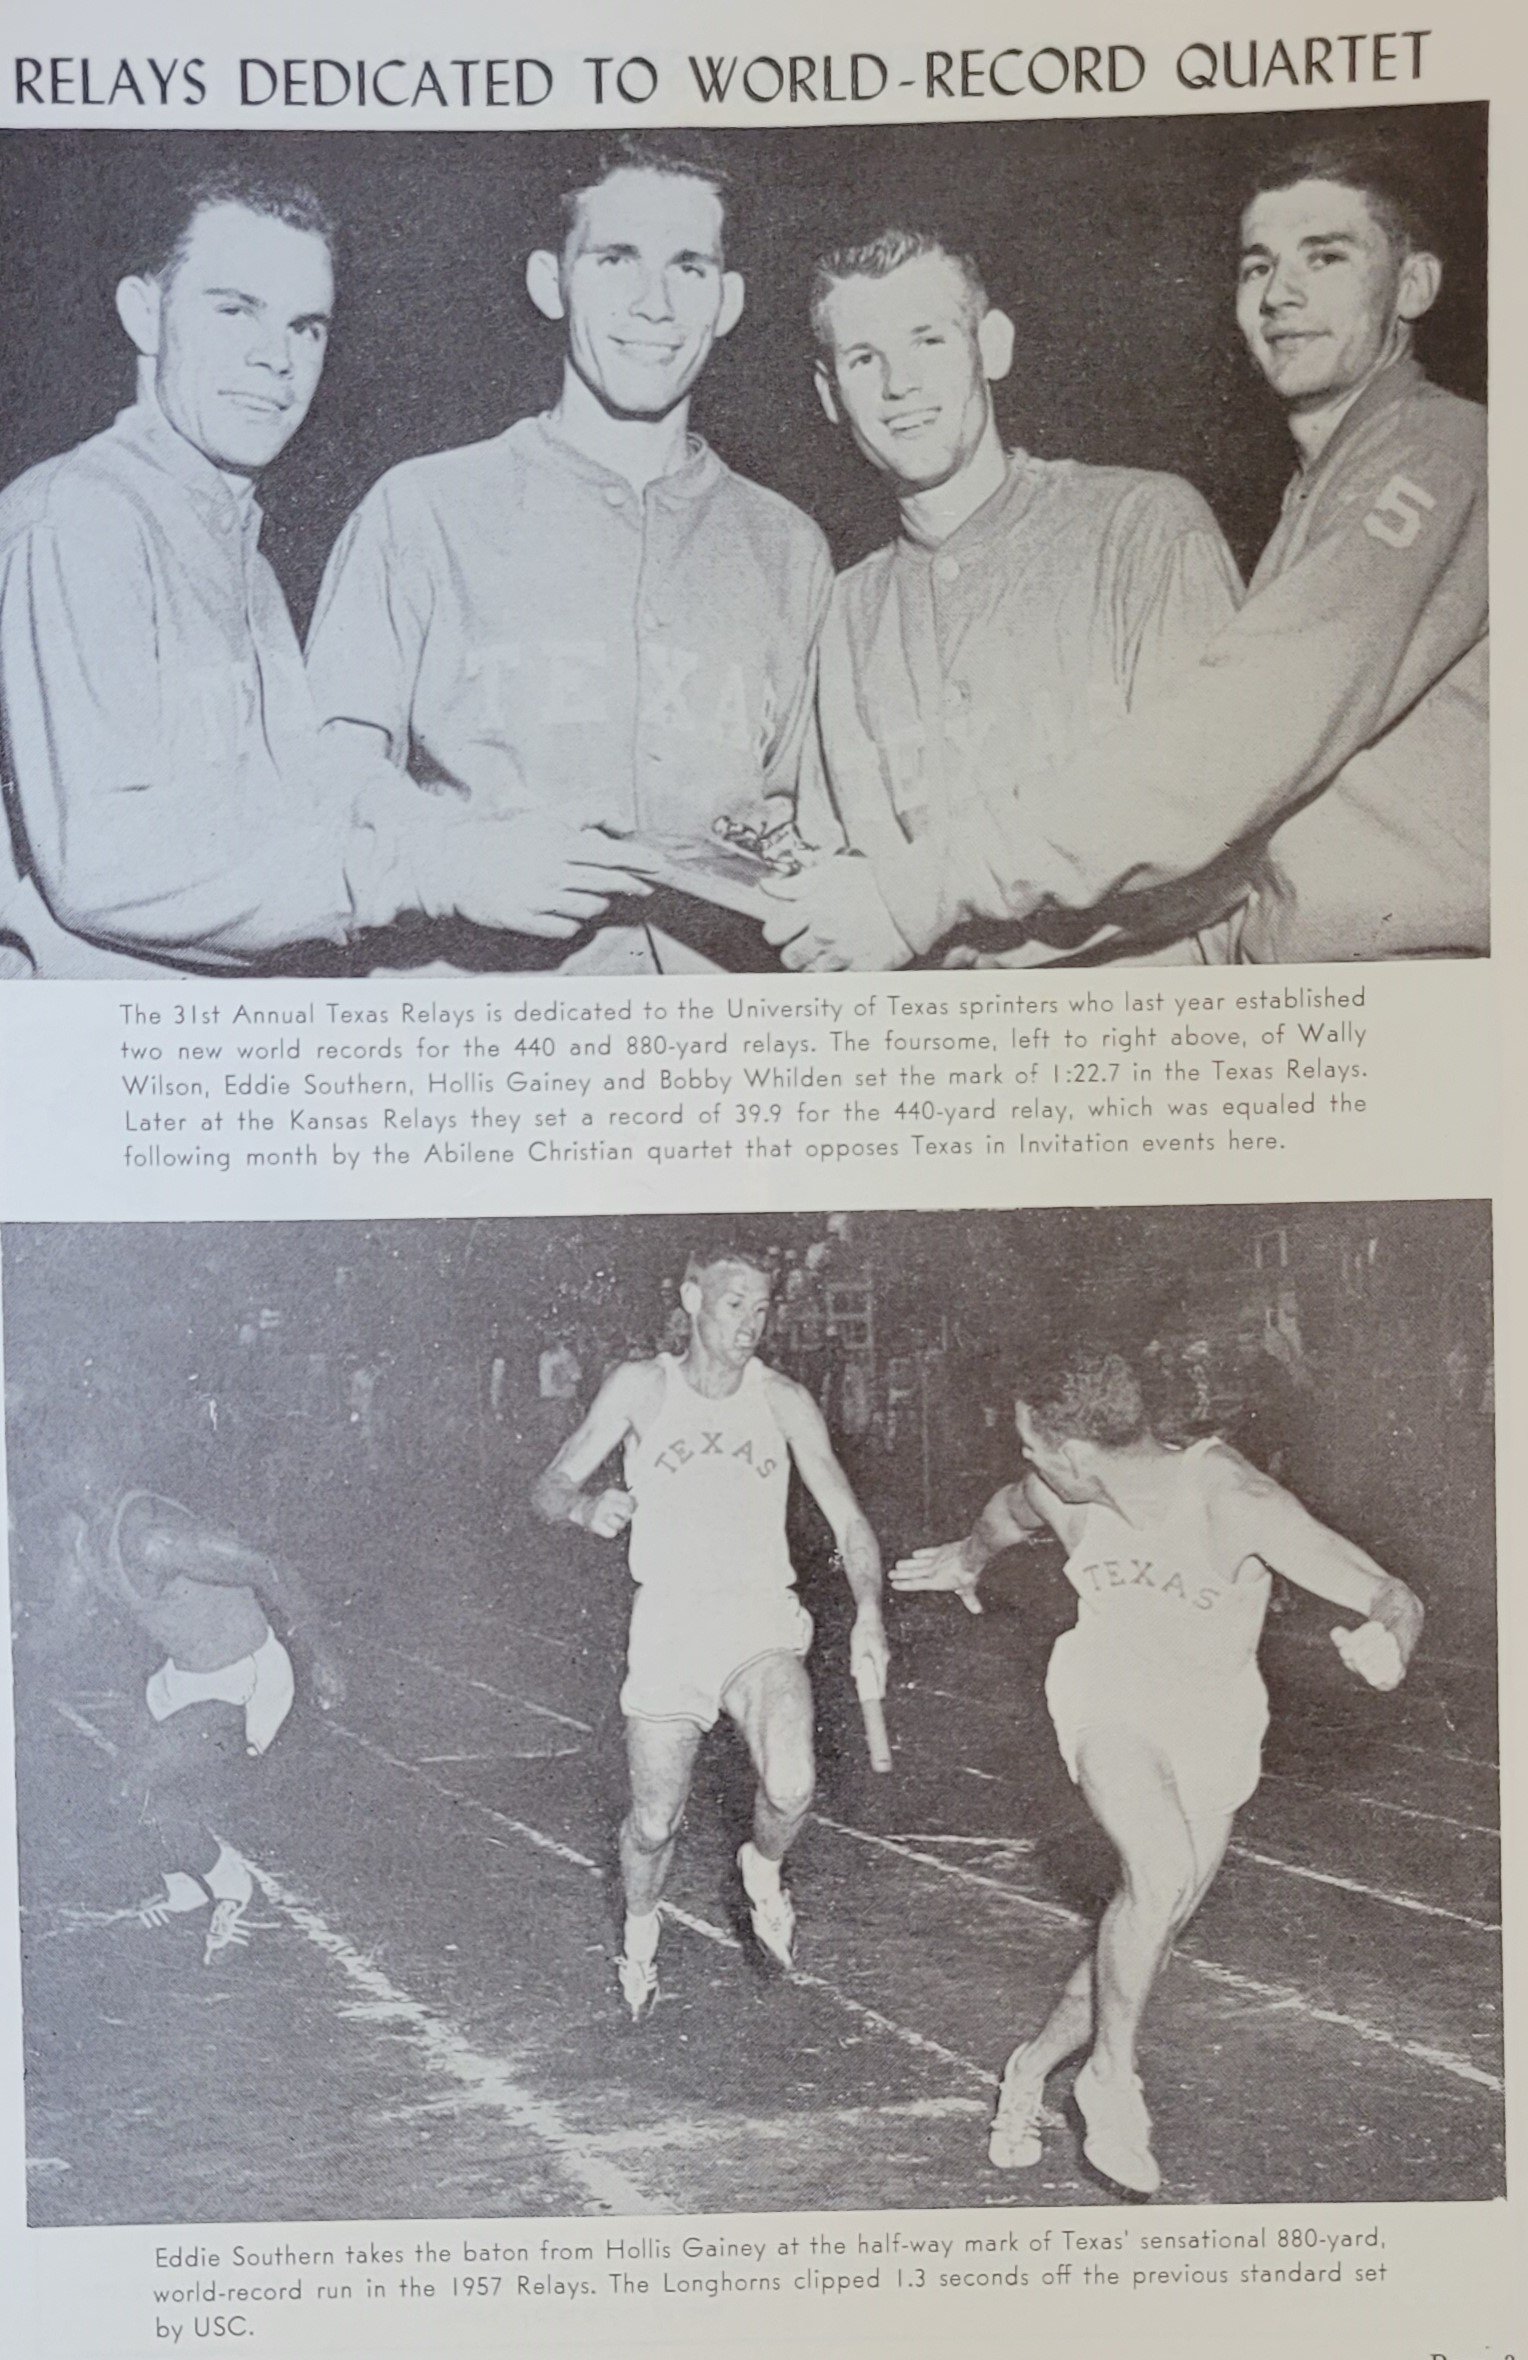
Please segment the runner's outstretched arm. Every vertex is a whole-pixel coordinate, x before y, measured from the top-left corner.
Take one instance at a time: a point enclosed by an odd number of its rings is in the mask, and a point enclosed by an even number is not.
[[[1378,1565],[1361,1547],[1317,1520],[1296,1497],[1226,1446],[1222,1446],[1226,1478],[1211,1511],[1216,1531],[1232,1558],[1255,1557],[1291,1582],[1364,1618],[1358,1631],[1335,1627],[1330,1637],[1348,1668],[1377,1688],[1390,1690],[1401,1682],[1420,1636],[1424,1617],[1423,1605],[1407,1584]]]
[[[996,1556],[1049,1525],[1050,1520],[1038,1502],[1047,1496],[1032,1477],[1001,1489],[989,1501],[969,1534],[960,1539],[921,1548],[893,1567],[890,1581],[897,1590],[955,1592],[971,1614],[982,1613],[978,1590],[980,1578],[988,1563]]]

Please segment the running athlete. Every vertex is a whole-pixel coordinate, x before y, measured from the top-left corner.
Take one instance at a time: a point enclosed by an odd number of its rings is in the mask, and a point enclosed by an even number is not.
[[[928,235],[890,228],[872,242],[827,253],[814,268],[811,305],[821,405],[897,494],[902,534],[837,579],[821,641],[817,709],[821,765],[804,774],[800,829],[815,844],[848,847],[896,903],[896,879],[973,806],[1009,794],[1015,745],[1035,769],[1063,762],[1195,662],[1235,613],[1242,586],[1212,512],[1189,484],[1167,474],[1046,459],[1003,447],[992,389],[1012,368],[1015,324],[989,297],[976,262]],[[1131,948],[1150,949],[1221,913],[1241,890],[1239,878],[1133,907]],[[811,868],[777,890],[785,909],[765,931],[782,944],[799,938],[818,902]],[[1052,953],[1077,949],[1098,927],[1073,920],[1052,929]],[[844,878],[828,871],[829,898]]]
[[[1015,1407],[1028,1475],[993,1498],[966,1539],[920,1551],[894,1568],[891,1581],[902,1591],[955,1590],[977,1611],[980,1573],[999,1552],[1048,1526],[1067,1550],[1065,1572],[1078,1597],[1077,1623],[1053,1648],[1045,1692],[1065,1764],[1120,1858],[1121,1882],[1103,1915],[1095,1945],[1078,1964],[1042,2029],[1007,2059],[989,2149],[994,2165],[1021,2169],[1040,2161],[1043,2088],[1050,2073],[1079,2048],[1090,2052],[1074,2083],[1088,2161],[1119,2188],[1149,2196],[1161,2182],[1136,2061],[1141,2016],[1174,1940],[1201,1904],[1225,1853],[1235,1814],[1257,1787],[1269,1707],[1256,1656],[1273,1573],[1365,1619],[1356,1630],[1334,1627],[1331,1640],[1348,1668],[1379,1690],[1399,1684],[1421,1632],[1423,1609],[1412,1591],[1215,1436],[1175,1450],[1150,1433],[1138,1379],[1120,1355],[1079,1353]]]
[[[313,1696],[325,1711],[344,1698],[344,1677],[318,1629],[314,1610],[299,1576],[170,1500],[140,1489],[95,1498],[86,1484],[65,1519],[61,1536],[96,1591],[166,1651],[143,1691],[146,1718],[123,1752],[117,1798],[152,1839],[163,1878],[162,1889],[111,1917],[153,1929],[209,1907],[204,1963],[249,1940],[246,1915],[254,1888],[249,1862],[233,1843],[251,1776],[284,1728],[296,1696],[292,1657],[268,1619],[276,1612],[290,1640],[300,1637]]]
[[[548,1522],[570,1521],[606,1540],[630,1531],[630,1568],[636,1587],[621,1705],[626,1721],[632,1802],[619,1836],[626,1911],[619,1984],[635,2021],[657,2000],[658,1906],[671,1865],[700,1740],[724,1712],[741,1732],[758,1776],[752,1832],[737,1857],[756,1938],[783,1968],[791,1965],[796,1915],[780,1866],[803,1824],[814,1792],[813,1699],[804,1663],[814,1626],[799,1600],[785,1536],[791,1462],[831,1526],[856,1608],[850,1643],[851,1669],[869,1666],[883,1688],[887,1658],[878,1545],[833,1451],[824,1419],[806,1390],[755,1357],[768,1317],[772,1281],[768,1269],[741,1246],[691,1255],[679,1295],[691,1332],[686,1352],[620,1365],[536,1486],[533,1505]],[[617,1448],[625,1451],[622,1483],[585,1489]]]
[[[1241,610],[1165,693],[1047,771],[1018,741],[1007,783],[931,829],[900,863],[820,862],[789,888],[802,924],[783,954],[787,966],[882,968],[928,953],[980,920],[1025,921],[1045,912],[1123,916],[1131,904],[1229,859],[1252,881],[1244,911],[1202,946],[1206,957],[1264,963],[1477,954],[1489,948],[1486,413],[1428,381],[1413,351],[1416,325],[1435,303],[1443,274],[1434,236],[1385,144],[1344,135],[1298,151],[1261,175],[1242,216],[1237,319],[1254,362],[1285,409],[1300,463]]]
[[[832,575],[823,533],[786,499],[736,474],[689,428],[692,392],[715,346],[743,314],[744,281],[725,259],[727,177],[694,141],[625,134],[569,186],[552,236],[529,257],[526,282],[534,305],[566,338],[557,402],[484,443],[412,459],[383,476],[344,529],[325,574],[308,645],[309,675],[329,739],[348,760],[380,752],[443,811],[512,812],[678,849],[711,845],[719,823],[762,829],[791,817],[800,749],[810,718],[810,656]],[[694,969],[712,962],[672,935],[629,924],[590,929],[559,963],[608,971]]]

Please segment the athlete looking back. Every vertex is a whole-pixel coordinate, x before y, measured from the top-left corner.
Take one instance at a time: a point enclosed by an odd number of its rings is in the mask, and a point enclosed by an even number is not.
[[[1365,1618],[1356,1631],[1339,1626],[1330,1635],[1346,1666],[1380,1690],[1399,1684],[1421,1632],[1422,1608],[1414,1593],[1215,1436],[1175,1450],[1150,1433],[1138,1380],[1120,1354],[1077,1353],[1015,1408],[1029,1474],[995,1496],[965,1540],[919,1551],[892,1571],[899,1590],[957,1590],[973,1605],[982,1568],[1003,1549],[1047,1526],[1067,1549],[1066,1575],[1079,1597],[1077,1624],[1055,1643],[1045,1693],[1066,1765],[1119,1856],[1121,1880],[1104,1913],[1095,1945],[1078,1964],[1041,2030],[1008,2058],[991,2137],[992,2162],[1017,2169],[1040,2161],[1042,2092],[1048,2075],[1077,2049],[1090,2048],[1075,2085],[1089,2162],[1121,2188],[1148,2195],[1161,2183],[1135,2058],[1142,2013],[1174,1940],[1200,1905],[1222,1861],[1236,1812],[1257,1788],[1268,1703],[1256,1656],[1273,1573]]]
[[[744,1247],[691,1255],[679,1295],[691,1332],[686,1352],[618,1366],[535,1487],[533,1505],[548,1522],[574,1522],[602,1539],[630,1532],[630,1566],[636,1588],[621,1705],[626,1718],[631,1801],[619,1838],[626,1911],[620,1987],[638,2021],[657,1998],[658,1905],[670,1868],[701,1739],[724,1711],[741,1731],[758,1777],[752,1835],[737,1856],[756,1937],[783,1967],[791,1964],[795,1918],[780,1866],[804,1822],[814,1792],[813,1699],[804,1664],[814,1626],[798,1598],[786,1540],[786,1510],[792,1462],[831,1526],[857,1610],[850,1640],[851,1668],[870,1663],[884,1686],[887,1646],[882,1618],[880,1549],[833,1451],[822,1415],[806,1390],[756,1358],[770,1308],[771,1274]],[[624,1450],[623,1482],[596,1490],[585,1488],[616,1449]]]

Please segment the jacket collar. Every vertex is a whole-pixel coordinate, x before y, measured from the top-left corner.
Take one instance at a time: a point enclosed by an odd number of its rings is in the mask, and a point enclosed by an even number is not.
[[[570,475],[604,492],[613,487],[632,495],[629,480],[598,463],[557,433],[550,413],[544,413],[509,430],[529,458],[566,475]],[[654,480],[649,489],[656,495],[682,502],[696,499],[713,485],[722,471],[722,463],[701,437],[689,435],[686,456],[677,470]]]
[[[256,497],[241,501],[219,470],[170,424],[156,404],[141,400],[120,413],[109,432],[149,461],[158,471],[172,477],[209,521],[222,523],[231,518],[245,534],[257,536],[264,516]]]
[[[903,520],[899,545],[906,553],[925,559],[947,553],[956,556],[971,552],[1003,532],[1026,507],[1034,493],[1036,475],[1035,462],[1020,448],[1009,452],[1006,475],[996,491],[951,534],[936,542],[927,541],[910,529]]]
[[[1346,411],[1319,456],[1307,467],[1302,464],[1294,481],[1306,489],[1330,463],[1333,456],[1368,420],[1411,395],[1425,381],[1425,374],[1414,354],[1406,353],[1378,372]]]

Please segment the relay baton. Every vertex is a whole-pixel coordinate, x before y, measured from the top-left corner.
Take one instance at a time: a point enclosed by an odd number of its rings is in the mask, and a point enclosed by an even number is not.
[[[872,1663],[861,1661],[854,1669],[854,1678],[864,1725],[868,1752],[872,1768],[876,1773],[889,1773],[892,1768],[892,1756],[883,1706],[884,1680]]]

